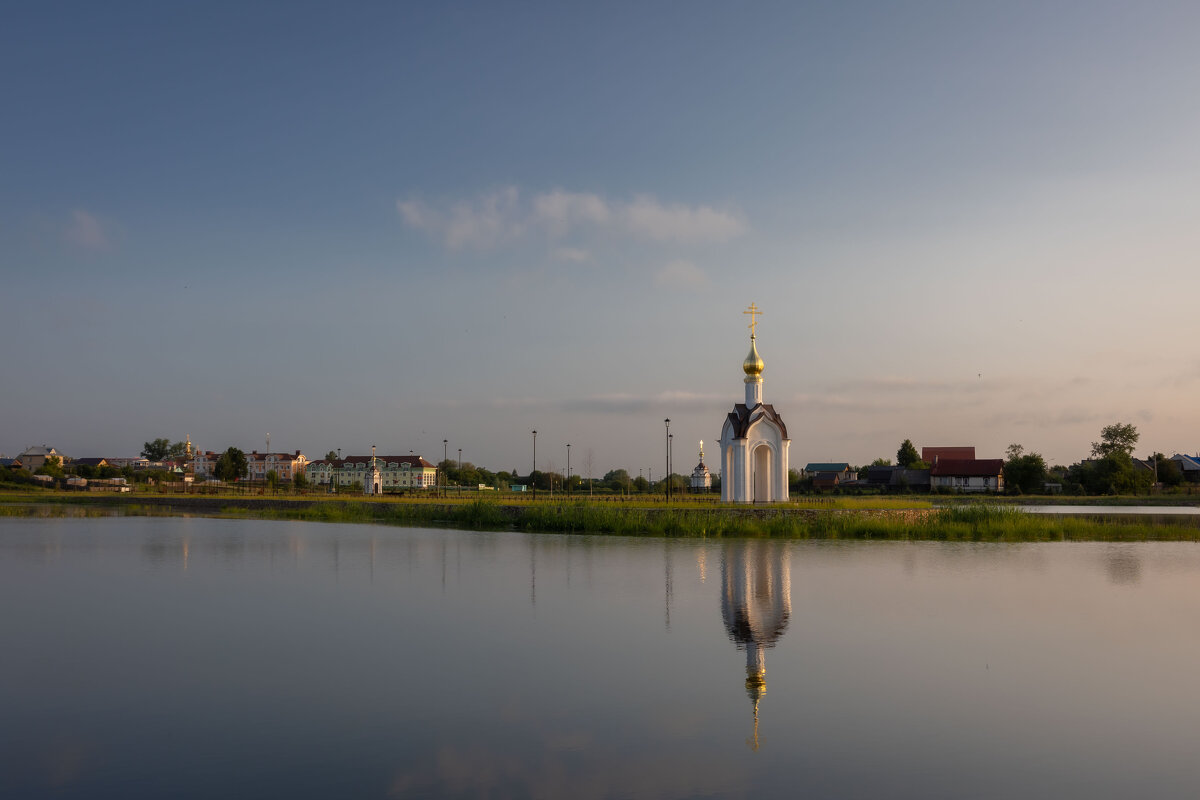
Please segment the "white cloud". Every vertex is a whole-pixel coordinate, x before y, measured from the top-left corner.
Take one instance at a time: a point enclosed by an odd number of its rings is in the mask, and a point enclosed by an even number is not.
[[[109,249],[111,242],[103,224],[92,214],[83,210],[74,210],[72,214],[72,221],[65,230],[65,237],[72,243],[87,250],[100,251]]]
[[[557,259],[565,261],[582,262],[590,260],[590,254],[585,250],[579,248],[567,247],[561,247],[553,250],[553,256]]]
[[[672,288],[683,288],[697,291],[707,289],[710,285],[708,277],[701,269],[691,262],[684,260],[675,260],[667,264],[656,272],[654,280],[657,286]]]
[[[661,203],[651,196],[641,195],[628,202],[611,201],[599,195],[555,189],[537,194],[526,202],[516,187],[506,187],[440,209],[417,199],[397,200],[397,211],[407,226],[438,238],[450,249],[469,247],[489,249],[516,241],[528,233],[536,232],[553,239],[591,230],[607,232],[621,237],[687,244],[727,241],[746,232],[746,224],[739,215],[705,206]]]
[[[597,195],[590,193],[573,193],[557,189],[550,192],[539,194],[533,199],[532,214],[534,220],[546,226],[553,235],[560,236],[565,235],[571,227],[583,224],[602,226],[608,223],[611,214],[608,203]]]
[[[747,228],[739,216],[704,206],[694,208],[678,204],[664,205],[650,196],[638,196],[633,202],[622,209],[623,218],[630,230],[637,234],[656,240],[684,243],[701,242],[723,242],[741,235]]]
[[[397,201],[397,210],[408,226],[442,238],[446,246],[451,249],[470,247],[487,250],[520,236],[524,229],[518,189],[514,187],[506,187],[485,194],[473,201],[461,201],[452,205],[447,211],[440,211],[418,200]]]

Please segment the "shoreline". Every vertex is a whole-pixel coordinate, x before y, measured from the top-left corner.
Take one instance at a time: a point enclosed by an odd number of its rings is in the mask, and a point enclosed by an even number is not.
[[[506,530],[533,533],[565,533],[675,538],[760,538],[1006,542],[1069,541],[1200,541],[1200,516],[1143,515],[1101,518],[1082,512],[1077,515],[1034,515],[1007,503],[957,502],[942,506],[904,507],[904,501],[882,509],[846,504],[828,507],[699,505],[662,506],[547,499],[534,502],[504,503],[499,499],[395,501],[357,498],[253,497],[190,495],[0,495],[0,516],[206,516],[215,517],[357,523],[477,530]],[[1126,504],[1093,504],[1099,509]]]

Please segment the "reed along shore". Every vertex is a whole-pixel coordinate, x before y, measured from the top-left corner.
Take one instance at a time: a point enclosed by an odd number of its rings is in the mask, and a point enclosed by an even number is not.
[[[854,504],[749,506],[620,504],[580,500],[507,503],[489,498],[453,502],[320,498],[135,495],[113,496],[83,495],[0,497],[0,516],[188,515],[457,528],[461,529],[663,537],[1002,542],[1070,541],[1200,541],[1200,519],[1193,517],[1072,517],[1036,515],[993,503],[964,506],[903,508],[901,503]]]

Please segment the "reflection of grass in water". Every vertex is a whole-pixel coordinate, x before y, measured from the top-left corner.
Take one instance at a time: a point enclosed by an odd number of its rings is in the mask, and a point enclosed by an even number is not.
[[[75,506],[55,504],[0,504],[0,517],[19,518],[62,518],[73,517],[88,518],[111,517],[121,515],[120,509],[110,507],[80,506]]]

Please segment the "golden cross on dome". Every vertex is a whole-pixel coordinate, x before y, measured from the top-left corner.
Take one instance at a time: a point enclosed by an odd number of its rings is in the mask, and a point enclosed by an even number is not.
[[[749,307],[750,308],[742,313],[745,314],[749,314],[752,321],[748,327],[751,329],[752,337],[756,336],[756,327],[757,323],[756,316],[763,314],[752,301]]]

